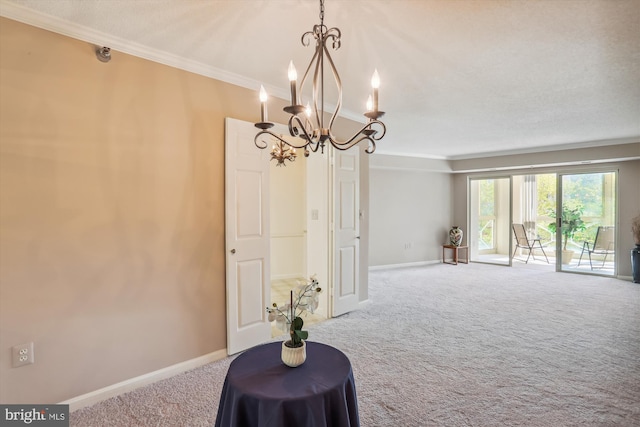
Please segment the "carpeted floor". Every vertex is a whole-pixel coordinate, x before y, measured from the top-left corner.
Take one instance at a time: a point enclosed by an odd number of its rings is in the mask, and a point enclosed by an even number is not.
[[[309,327],[310,340],[326,343],[341,349],[352,360],[362,426],[640,426],[640,285],[609,278],[557,273],[535,269],[501,267],[477,264],[455,266],[439,264],[430,266],[370,272],[370,303],[364,309]],[[214,424],[222,383],[230,362],[228,358],[75,412],[71,414],[71,426],[210,426]]]

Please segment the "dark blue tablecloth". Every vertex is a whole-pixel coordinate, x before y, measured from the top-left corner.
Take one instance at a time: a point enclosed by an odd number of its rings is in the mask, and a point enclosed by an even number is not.
[[[307,358],[304,364],[295,368],[287,367],[281,360],[281,341],[258,346],[248,350],[236,358],[230,365],[224,384],[220,400],[215,427],[359,427],[359,419],[355,384],[349,359],[342,352],[330,346],[313,342],[307,342]]]

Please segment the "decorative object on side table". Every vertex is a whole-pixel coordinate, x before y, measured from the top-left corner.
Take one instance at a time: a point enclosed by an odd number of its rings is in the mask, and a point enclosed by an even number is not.
[[[308,331],[302,331],[304,322],[300,316],[307,311],[313,314],[319,303],[319,294],[322,289],[318,286],[318,282],[314,274],[306,283],[302,282],[296,289],[290,292],[290,302],[279,307],[275,302],[272,307],[267,307],[270,322],[276,321],[276,326],[284,332],[289,331],[290,339],[282,343],[282,360],[285,365],[292,367],[296,367],[302,364],[306,359],[306,346],[305,341],[308,337]]]
[[[463,236],[463,232],[458,226],[454,226],[450,229],[449,234],[449,238],[451,245],[455,246],[459,246],[462,244]]]
[[[631,227],[633,234],[635,246],[631,251],[631,255],[632,275],[634,283],[640,283],[640,214],[632,219],[632,227]]]

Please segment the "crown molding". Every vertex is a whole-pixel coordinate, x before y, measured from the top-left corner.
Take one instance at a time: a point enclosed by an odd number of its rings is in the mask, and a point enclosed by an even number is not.
[[[614,139],[599,140],[560,144],[545,146],[539,146],[528,148],[517,149],[478,153],[474,153],[466,155],[452,156],[448,157],[447,160],[464,160],[503,156],[529,154],[568,150],[598,147],[616,145],[636,143],[640,142],[640,136]]]
[[[34,10],[7,0],[0,0],[0,16],[89,43],[94,44],[96,48],[105,46],[110,48],[112,52],[120,52],[179,69],[194,73],[248,89],[258,91],[262,83],[256,80],[206,64],[153,48],[118,37],[103,32]],[[265,85],[265,88],[271,96],[285,100],[289,99],[289,89],[287,88]],[[362,115],[343,108],[338,116],[358,122],[363,120]],[[325,111],[332,111],[336,108],[335,104],[325,103]]]
[[[84,26],[76,24],[60,18],[45,14],[5,0],[0,0],[0,15],[13,20],[89,43],[93,44],[97,47],[105,46],[111,48],[112,52],[120,52],[211,78],[253,90],[257,90],[261,86],[258,81],[200,62],[191,60],[118,37]],[[286,90],[275,88],[270,88],[273,94],[287,99],[288,94]]]

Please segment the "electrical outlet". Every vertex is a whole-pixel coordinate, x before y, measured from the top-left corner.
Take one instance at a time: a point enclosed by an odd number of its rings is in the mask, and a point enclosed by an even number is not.
[[[13,368],[18,367],[34,363],[34,342],[23,344],[12,347],[12,354]]]

